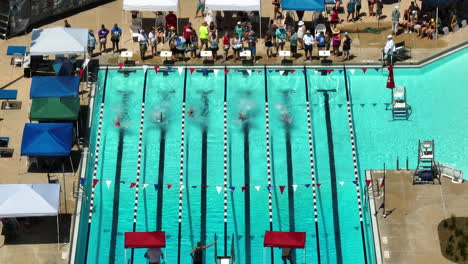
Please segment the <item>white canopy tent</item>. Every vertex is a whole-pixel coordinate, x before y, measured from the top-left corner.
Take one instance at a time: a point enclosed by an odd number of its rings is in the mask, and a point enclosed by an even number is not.
[[[49,216],[57,216],[57,243],[59,243],[59,219],[58,221],[60,198],[60,184],[47,184],[40,183],[36,184],[0,184],[0,218],[30,217]]]
[[[89,29],[56,27],[58,28],[38,29],[34,29],[32,32],[32,36],[30,48],[30,55],[45,55],[68,54],[85,54],[86,56],[88,41],[88,30]]]
[[[154,11],[152,12],[159,11],[178,11],[178,0],[124,0],[123,3],[123,10],[132,11]]]
[[[207,10],[222,11],[260,11],[261,7],[261,0],[234,0],[236,1],[228,0],[206,0],[205,5],[205,9]]]

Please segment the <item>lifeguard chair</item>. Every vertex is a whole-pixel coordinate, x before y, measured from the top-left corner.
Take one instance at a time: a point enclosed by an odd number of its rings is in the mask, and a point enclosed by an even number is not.
[[[410,114],[411,108],[407,103],[407,95],[405,86],[398,86],[393,89],[392,96],[392,114],[393,120],[408,120]]]
[[[441,184],[439,174],[436,166],[435,165],[435,158],[434,149],[435,151],[434,140],[428,141],[418,142],[418,164],[413,177],[413,184],[435,184],[436,178]]]

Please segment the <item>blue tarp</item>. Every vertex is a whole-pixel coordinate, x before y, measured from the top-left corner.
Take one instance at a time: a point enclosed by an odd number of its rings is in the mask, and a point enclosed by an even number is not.
[[[292,10],[311,11],[324,11],[325,9],[325,5],[324,0],[285,0],[281,1],[282,10]]]
[[[453,3],[459,1],[457,0],[422,0],[422,2],[430,5],[434,7],[444,7],[449,5]]]
[[[0,99],[11,99],[13,100],[17,98],[17,95],[18,91],[16,90],[0,90]]]
[[[32,81],[30,92],[30,98],[56,97],[73,97],[78,96],[79,84],[79,77],[75,76],[33,76]]]
[[[55,156],[68,156],[72,147],[73,127],[72,123],[26,123],[24,128],[21,149],[21,155],[24,156],[48,157]]]

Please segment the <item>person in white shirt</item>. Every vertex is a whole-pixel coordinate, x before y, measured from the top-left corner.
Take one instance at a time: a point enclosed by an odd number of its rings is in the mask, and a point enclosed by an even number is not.
[[[391,61],[393,54],[393,53],[395,50],[395,46],[392,35],[388,35],[386,44],[383,51],[384,53],[384,62],[385,60],[389,60]]]
[[[306,33],[303,38],[304,43],[305,59],[306,60],[310,59],[311,61],[312,59],[312,53],[314,41],[314,38],[309,29],[308,31],[307,29]]]
[[[150,264],[161,264],[160,259],[165,257],[164,256],[160,248],[149,248],[145,254],[145,258],[147,258],[148,259]]]
[[[157,45],[156,34],[155,27],[153,27],[148,36],[151,48],[151,53],[152,55],[156,55],[157,53]]]
[[[140,48],[140,51],[141,59],[144,60],[146,51],[147,50],[148,38],[146,34],[143,29],[140,29],[139,31],[138,40]]]

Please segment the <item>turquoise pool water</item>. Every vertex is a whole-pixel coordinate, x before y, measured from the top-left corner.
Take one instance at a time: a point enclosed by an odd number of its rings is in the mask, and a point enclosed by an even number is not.
[[[227,253],[234,247],[235,263],[271,263],[270,250],[262,248],[264,232],[269,229],[265,124],[265,73],[267,75],[271,141],[272,171],[273,231],[307,231],[306,249],[295,250],[296,263],[316,263],[318,256],[314,223],[311,181],[307,134],[305,74],[298,68],[294,73],[284,74],[276,70],[255,69],[250,73],[231,69],[227,77],[229,187],[233,187],[228,196]],[[462,132],[466,126],[463,119],[468,115],[466,83],[468,79],[462,72],[468,60],[466,49],[419,69],[395,69],[395,84],[407,86],[408,102],[413,108],[409,121],[392,121],[391,112],[384,109],[390,101],[390,91],[385,86],[387,78],[385,71],[370,69],[364,74],[360,69],[347,70],[358,152],[361,186],[364,186],[364,170],[382,168],[384,161],[391,169],[399,156],[403,167],[407,156],[412,169],[416,166],[418,140],[434,139],[436,143],[436,157],[438,161],[452,164],[464,171],[468,158],[463,147],[468,143]],[[324,76],[312,69],[308,69],[306,74],[309,90],[317,182],[321,184],[317,189],[320,256],[323,263],[364,263],[364,251],[369,264],[376,262],[367,199],[363,197],[365,247],[362,240],[354,179],[354,171],[347,115],[344,73],[336,70]],[[129,185],[136,180],[139,124],[145,73],[140,69],[126,76],[116,70],[108,70],[100,154],[92,224],[88,231],[89,198],[83,200],[83,213],[78,244],[77,263],[124,263],[123,233],[133,231],[133,208],[136,190]],[[215,254],[224,256],[223,194],[218,194],[216,186],[223,186],[223,104],[225,75],[221,69],[217,74],[210,72],[205,77],[202,71],[187,72],[186,106],[195,109],[194,117],[186,117],[185,133],[186,137],[181,247],[181,263],[191,263],[189,253],[198,241],[212,242],[217,236],[218,244],[205,252],[206,263],[213,263]],[[149,185],[140,192],[136,231],[166,230],[166,263],[177,263],[178,241],[178,216],[181,114],[185,74],[175,71],[165,74],[149,70],[147,76],[141,182]],[[91,179],[99,113],[97,105],[94,110],[87,178]],[[99,72],[99,89],[96,93],[96,103],[102,100],[105,70]],[[287,109],[292,119],[291,125],[283,122],[278,105]],[[133,263],[144,263],[144,249],[135,249]],[[239,122],[238,113],[249,107],[248,122]],[[274,263],[281,263],[281,251],[274,248]],[[157,122],[154,113],[166,112],[164,122]],[[122,128],[116,128],[113,123],[117,115],[121,116]],[[92,180],[87,180],[86,189],[90,192]],[[282,194],[279,186],[286,186]]]

